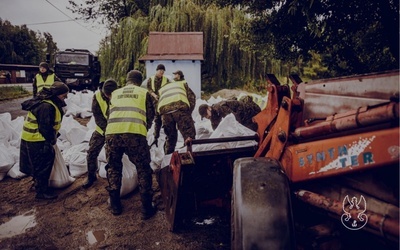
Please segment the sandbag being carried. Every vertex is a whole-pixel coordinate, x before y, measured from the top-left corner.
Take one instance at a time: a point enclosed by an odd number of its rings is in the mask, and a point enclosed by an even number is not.
[[[49,185],[50,187],[59,188],[63,188],[68,186],[74,182],[75,178],[71,177],[69,174],[67,167],[63,158],[60,150],[57,145],[54,145],[55,155],[55,159],[53,167],[50,176],[49,181]]]
[[[136,166],[131,162],[126,154],[124,154],[122,160],[123,167],[122,174],[122,181],[121,185],[120,194],[121,197],[126,195],[130,193],[134,190],[135,190],[138,185],[138,177],[137,173]],[[100,165],[99,170],[99,176],[103,178],[107,178],[107,172],[105,168],[106,168],[107,164],[103,162],[99,162]]]

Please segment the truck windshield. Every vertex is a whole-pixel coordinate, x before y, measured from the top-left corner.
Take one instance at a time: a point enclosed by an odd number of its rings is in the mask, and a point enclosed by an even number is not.
[[[60,54],[57,54],[55,57],[56,64],[66,64],[71,65],[69,64],[85,65],[89,65],[89,55],[79,54],[71,54],[64,53]]]

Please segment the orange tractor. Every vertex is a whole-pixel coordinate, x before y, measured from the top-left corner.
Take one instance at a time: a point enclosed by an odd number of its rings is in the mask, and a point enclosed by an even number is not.
[[[174,152],[169,165],[160,171],[160,184],[170,230],[175,231],[185,221],[201,209],[211,204],[229,209],[231,217],[231,249],[346,249],[368,245],[367,249],[397,249],[399,237],[399,70],[385,72],[321,80],[303,83],[297,75],[290,76],[293,86],[281,85],[272,74],[267,77],[268,100],[266,108],[252,119],[258,124],[258,132],[253,136],[191,140],[185,153]],[[196,144],[249,141],[257,141],[256,146],[195,152],[191,146]]]

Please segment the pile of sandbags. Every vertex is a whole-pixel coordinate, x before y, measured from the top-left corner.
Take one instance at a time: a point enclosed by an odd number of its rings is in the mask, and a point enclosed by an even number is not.
[[[86,158],[90,138],[95,128],[95,123],[91,111],[91,106],[93,95],[92,91],[83,92],[69,93],[66,101],[67,105],[65,111],[56,148],[57,157],[56,161],[57,165],[53,169],[50,185],[54,187],[61,188],[71,184],[78,177],[87,174],[87,163]],[[0,114],[0,181],[8,174],[12,178],[21,178],[26,176],[19,171],[19,152],[20,136],[22,129],[24,117],[19,117],[11,121],[11,115],[8,113]],[[207,104],[211,105],[224,100],[219,96],[215,98],[211,97],[208,101],[197,99],[196,106],[192,114],[195,124],[197,139],[204,138],[216,138],[251,135],[255,132],[248,129],[236,121],[234,115],[229,115],[223,119],[217,129],[214,132],[208,119],[202,119],[198,112],[198,107],[202,104]],[[124,155],[122,162],[124,167],[123,172],[121,195],[126,195],[135,189],[138,184],[138,179],[135,165]],[[150,148],[151,160],[151,166],[153,170],[159,169],[164,165],[168,165],[171,155],[164,156],[163,148],[165,141],[165,135],[162,128],[158,142],[158,146],[154,145]],[[250,142],[230,142],[226,143],[219,143],[199,145],[194,145],[193,151],[200,151],[217,149],[241,147],[248,146]],[[106,173],[105,166],[107,164],[104,147],[98,158],[99,176],[106,179]],[[178,141],[176,147],[176,151],[186,151],[182,135],[178,132]],[[154,123],[147,135],[148,145],[151,145],[154,141]],[[75,120],[74,117],[79,117],[83,118],[92,117],[85,127]]]

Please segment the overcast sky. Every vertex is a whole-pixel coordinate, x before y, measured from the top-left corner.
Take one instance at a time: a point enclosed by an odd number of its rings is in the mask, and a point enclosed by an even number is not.
[[[106,36],[107,31],[104,27],[97,23],[86,23],[80,20],[76,21],[70,20],[79,17],[66,8],[68,5],[68,0],[0,0],[0,17],[1,19],[10,21],[12,25],[21,25],[26,24],[28,28],[34,31],[47,32],[51,34],[59,49],[63,50],[67,48],[87,49],[94,53],[98,50],[100,40]],[[83,3],[85,0],[75,0],[76,3]]]

